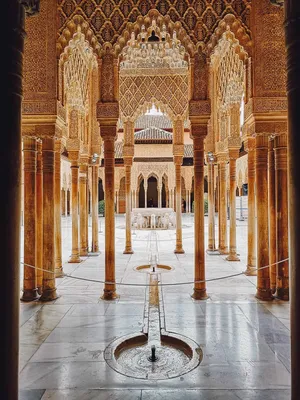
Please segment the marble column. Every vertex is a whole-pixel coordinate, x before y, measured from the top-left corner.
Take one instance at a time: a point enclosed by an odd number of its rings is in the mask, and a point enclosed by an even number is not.
[[[157,186],[158,194],[158,208],[162,208],[162,186]]]
[[[96,165],[92,165],[92,252],[96,254],[99,254],[98,230],[98,172],[99,166],[97,163]]]
[[[237,187],[236,180],[236,160],[239,154],[239,149],[229,149],[229,174],[230,188],[229,192],[230,214],[230,235],[229,250],[229,254],[226,258],[226,260],[231,261],[240,261],[237,255],[236,250],[236,185]]]
[[[147,197],[148,185],[144,183],[144,187],[145,199],[145,208],[147,208]]]
[[[245,142],[244,141],[245,148],[248,153],[248,235],[248,245],[247,262],[246,275],[253,276],[257,274],[256,267],[256,227],[255,194],[255,138],[247,138]]]
[[[191,137],[193,141],[194,169],[194,234],[195,238],[194,240],[195,244],[194,257],[195,281],[194,289],[192,297],[197,300],[204,300],[208,298],[206,291],[205,272],[205,255],[204,232],[205,227],[204,224],[204,139],[207,133],[207,126],[195,126],[191,125]]]
[[[257,221],[257,267],[258,269],[269,265],[269,234],[268,201],[268,142],[269,140],[267,135],[256,136],[256,155],[255,159],[256,173],[256,199]],[[256,298],[263,300],[272,300],[273,298],[270,283],[270,268],[257,270],[257,287]]]
[[[23,301],[30,301],[38,299],[37,282],[37,278],[36,280],[37,273],[34,267],[36,266],[36,255],[37,245],[36,241],[37,237],[36,226],[36,175],[37,153],[37,142],[35,137],[28,137],[24,136],[23,141],[24,183],[24,266],[23,293],[21,299]]]
[[[133,254],[132,245],[131,224],[131,178],[132,158],[130,157],[125,157],[124,159],[125,173],[125,185],[126,207],[126,236],[125,249],[122,254]]]
[[[36,235],[37,251],[36,260],[37,272],[37,289],[39,294],[42,295],[43,277],[43,224],[43,180],[42,157],[42,141],[38,139],[37,144],[37,158],[36,181]]]
[[[288,185],[287,162],[287,138],[285,134],[276,137],[274,145],[275,155],[276,192],[276,218],[277,246],[276,245],[277,262],[285,260],[289,257],[288,242]],[[289,261],[285,261],[277,264],[276,296],[282,300],[289,300]]]
[[[87,164],[80,164],[79,171],[79,207],[80,213],[79,211],[80,229],[80,237],[79,244],[80,242],[79,256],[88,256],[87,230],[87,220],[88,216],[87,203]]]
[[[179,254],[183,254],[184,252],[182,245],[182,218],[181,197],[181,167],[183,159],[183,157],[181,156],[174,156],[175,168],[176,190],[176,247],[174,251],[174,253]]]
[[[189,192],[186,188],[186,213],[188,213],[188,200]]]
[[[67,189],[65,189],[65,215],[67,218],[68,214],[68,196],[69,190]]]
[[[105,281],[111,283],[105,283],[102,299],[107,300],[112,300],[118,298],[116,291],[115,278],[115,222],[114,217],[115,213],[114,209],[115,179],[115,148],[114,150],[116,135],[116,126],[101,126],[101,134],[104,144],[104,162],[105,184]]]
[[[227,165],[227,161],[219,161],[219,182],[220,186],[219,213],[219,250],[220,254],[228,254],[228,249],[227,226],[227,176],[226,171]]]
[[[43,173],[43,269],[48,271],[43,273],[43,291],[40,300],[45,301],[49,301],[57,299],[58,297],[56,289],[55,274],[55,184],[54,180],[55,168],[55,139],[48,137],[43,138],[42,151]]]
[[[55,142],[55,175],[54,173],[55,179],[54,183],[55,199],[55,210],[54,208],[55,216],[55,277],[63,277],[62,256],[62,250],[61,227],[61,144],[61,139],[56,139]]]
[[[299,174],[300,166],[300,145],[299,141],[300,121],[299,105],[300,97],[300,61],[299,57],[300,51],[300,4],[298,0],[286,0],[285,3],[285,30],[287,57],[287,84],[288,106],[288,159],[289,185],[288,189],[289,195],[289,234],[290,278],[291,288],[290,293],[291,297],[290,301],[291,323],[291,400],[298,400],[300,396],[299,362],[300,358],[300,276],[299,272],[300,258],[299,233],[300,231],[300,178]]]
[[[270,282],[271,288],[273,295],[276,291],[276,239],[276,206],[275,183],[275,174],[274,143],[274,139],[270,138],[269,142],[268,155],[268,198],[269,206],[268,204],[269,218],[269,252],[270,274]]]
[[[65,216],[66,212],[66,192],[64,188],[62,189],[61,190],[61,215],[64,216]]]
[[[77,155],[74,155],[71,160],[71,170],[72,180],[71,195],[72,217],[72,253],[68,263],[78,263],[81,261],[79,255],[79,246],[78,223],[78,199],[79,177],[78,153],[77,151]]]
[[[119,214],[119,191],[116,191],[116,213]]]
[[[214,188],[214,167],[213,160],[210,160],[210,158],[208,155],[208,251],[216,251],[215,238],[215,209]]]

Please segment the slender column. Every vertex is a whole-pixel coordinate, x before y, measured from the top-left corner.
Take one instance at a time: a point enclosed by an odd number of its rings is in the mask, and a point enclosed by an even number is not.
[[[182,245],[182,220],[181,199],[181,167],[183,159],[183,157],[181,156],[174,156],[176,180],[176,247],[174,251],[174,253],[179,254],[183,254],[184,252]]]
[[[28,137],[24,137],[23,141],[24,167],[24,267],[23,294],[21,300],[26,301],[36,300],[38,298],[36,274],[36,270],[32,267],[36,267],[36,237],[37,239],[36,230],[36,173],[37,151],[37,143],[36,138]]]
[[[287,139],[285,134],[284,134],[275,138],[275,162],[276,184],[276,220],[277,224],[276,228],[277,234],[277,261],[279,262],[285,260],[289,257],[288,244],[288,187],[287,182],[288,178],[287,173]],[[279,299],[284,300],[289,300],[289,262],[285,261],[277,265],[277,290],[276,294]]]
[[[65,210],[66,203],[65,194],[66,192],[64,188],[62,189],[61,190],[61,214],[63,217],[66,213],[66,208]]]
[[[71,194],[72,200],[71,198],[72,212],[72,253],[70,258],[69,263],[78,263],[81,261],[79,255],[79,248],[78,225],[78,190],[79,166],[77,157],[79,156],[77,151],[73,158],[71,165],[72,183]]]
[[[119,191],[116,191],[116,213],[119,214]]]
[[[236,158],[238,158],[239,149],[229,149],[229,161],[230,189],[229,193],[230,197],[230,239],[229,254],[226,259],[229,261],[240,261],[237,255],[236,250]]]
[[[162,186],[158,186],[157,188],[158,192],[158,208],[162,208]]]
[[[40,269],[43,269],[43,180],[42,157],[42,141],[38,139],[37,146],[37,159],[36,182],[36,233],[37,253],[36,260],[37,272],[37,288],[40,295],[42,294],[43,278],[43,271]]]
[[[256,228],[255,205],[255,138],[248,138],[245,142],[245,148],[248,153],[248,247],[247,264],[246,275],[251,275],[253,276],[257,274],[256,267]]]
[[[54,180],[55,168],[54,164],[55,152],[55,139],[46,137],[47,138],[43,138],[42,154],[43,160],[43,269],[48,271],[43,273],[43,292],[40,298],[43,301],[49,301],[57,299],[58,297],[56,289],[55,274],[55,187]]]
[[[114,145],[116,137],[116,127],[114,126],[109,127],[105,126],[101,127],[101,135],[104,142],[104,158],[105,180],[105,281],[110,283],[105,283],[102,299],[107,300],[112,300],[118,297],[116,292],[115,277],[115,225],[114,216],[115,170],[115,162],[114,158],[115,156]]]
[[[145,197],[145,208],[147,208],[147,195],[148,185],[144,183],[144,187]]]
[[[258,269],[269,265],[269,237],[268,214],[268,139],[267,135],[256,136],[256,185],[257,189],[256,198],[257,220],[257,267]],[[263,300],[272,300],[273,298],[271,291],[270,280],[270,269],[268,268],[257,270],[257,290],[256,297]]]
[[[221,222],[222,216],[221,218],[222,213],[222,209],[220,209],[220,192],[221,194],[220,185],[221,187],[220,180],[221,170],[221,166],[218,162],[217,168],[218,166],[218,250],[220,251],[222,244],[221,224]]]
[[[124,254],[133,254],[131,236],[131,176],[132,158],[128,157],[124,157],[125,171],[125,178],[126,200],[126,238],[125,249],[123,253]]]
[[[65,215],[67,218],[68,214],[68,189],[66,189],[65,192]]]
[[[288,125],[289,185],[288,189],[289,195],[289,239],[291,298],[290,304],[291,316],[291,400],[298,400],[300,396],[299,362],[300,358],[300,272],[299,268],[300,262],[300,248],[299,243],[300,221],[300,178],[299,174],[300,166],[300,144],[299,140],[300,124],[299,102],[300,100],[300,61],[299,57],[300,51],[300,4],[298,0],[285,0],[286,14],[286,20],[285,31],[287,55],[287,75],[288,113]]]
[[[62,257],[62,252],[61,229],[61,140],[56,138],[55,143],[55,172],[54,176],[55,182],[54,180],[55,202],[55,207],[54,211],[55,215],[55,275],[57,278],[63,276]]]
[[[219,162],[219,177],[220,191],[219,214],[219,250],[220,254],[228,254],[228,249],[227,226],[227,191],[226,170],[227,162]]]
[[[95,253],[99,253],[98,232],[98,172],[99,166],[97,163],[96,165],[92,165],[92,252]]]
[[[270,274],[270,282],[272,293],[276,292],[276,244],[276,207],[275,184],[275,171],[274,148],[274,139],[269,139],[268,158],[268,198],[269,204],[268,208],[269,212],[269,252]]]
[[[80,247],[79,256],[88,256],[87,229],[86,225],[88,212],[87,207],[87,164],[81,164],[79,168],[79,200],[80,204],[79,208],[80,210],[79,214],[80,226]]]
[[[214,195],[214,171],[213,156],[211,155],[212,156],[208,156],[208,250],[210,251],[214,251],[216,250],[215,241],[215,207],[214,202],[215,204]]]
[[[191,135],[193,142],[194,164],[194,221],[195,250],[194,254],[195,280],[194,291],[192,297],[197,300],[204,300],[208,298],[206,291],[206,282],[199,283],[199,281],[205,281],[205,256],[204,233],[204,139],[207,132],[207,126],[193,126],[192,124]]]

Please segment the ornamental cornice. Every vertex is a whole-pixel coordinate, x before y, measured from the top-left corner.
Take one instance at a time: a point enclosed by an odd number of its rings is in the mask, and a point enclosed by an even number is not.
[[[245,105],[245,111],[244,113],[245,121],[252,116],[250,114],[263,114],[270,115],[270,113],[284,115],[286,115],[288,107],[287,98],[288,97],[261,98],[255,97],[250,99]]]
[[[22,103],[22,114],[35,115],[41,114],[42,115],[52,115],[57,113],[57,101],[53,99],[49,99],[44,101],[38,100],[32,100],[34,101],[24,100]]]
[[[288,123],[286,117],[285,119],[273,120],[265,120],[253,119],[250,124],[249,122],[247,125],[247,129],[245,126],[244,132],[246,132],[246,136],[244,136],[244,140],[247,136],[251,137],[255,137],[263,135],[268,135],[268,136],[272,135],[275,136],[287,133],[288,127]]]

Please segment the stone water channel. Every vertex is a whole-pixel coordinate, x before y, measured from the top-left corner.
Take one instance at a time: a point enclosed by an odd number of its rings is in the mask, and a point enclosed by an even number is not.
[[[162,286],[162,276],[158,269],[158,252],[156,231],[150,233],[149,250],[149,264],[143,267],[148,267],[148,273],[146,276],[148,286],[145,292],[144,323],[142,331],[121,337],[112,342],[105,350],[104,357],[108,365],[120,374],[140,379],[157,380],[174,378],[183,375],[197,367],[200,363],[203,355],[201,349],[198,344],[189,338],[166,330]]]

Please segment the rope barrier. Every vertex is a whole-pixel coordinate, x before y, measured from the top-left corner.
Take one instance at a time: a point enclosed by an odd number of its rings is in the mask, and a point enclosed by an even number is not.
[[[88,281],[88,282],[105,284],[110,285],[126,286],[145,287],[154,286],[156,285],[150,284],[129,283],[119,282],[103,281],[94,279],[79,277],[67,274],[64,274],[63,277],[71,278],[77,280]],[[191,285],[201,283],[223,280],[240,276],[246,275],[246,271],[244,271],[239,273],[228,275],[216,278],[212,278],[204,280],[198,281],[177,282],[173,283],[159,283],[158,286],[170,286]],[[253,271],[257,271],[269,268],[272,266],[280,264],[289,260],[289,257],[278,262],[265,266],[258,268],[253,269]],[[55,272],[36,267],[23,262],[20,264],[51,274],[55,274]],[[79,264],[76,268],[81,264],[86,261],[86,259],[79,263]]]

